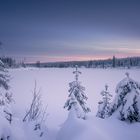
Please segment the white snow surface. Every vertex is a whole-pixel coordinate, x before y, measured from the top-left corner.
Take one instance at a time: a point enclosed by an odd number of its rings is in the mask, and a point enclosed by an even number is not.
[[[115,96],[115,89],[118,82],[124,78],[126,72],[129,72],[131,77],[140,83],[140,70],[138,69],[91,69],[81,68],[82,75],[80,75],[79,79],[82,83],[82,85],[86,88],[85,92],[88,98],[87,102],[87,106],[90,107],[91,111],[87,117],[87,120],[78,119],[73,115],[63,108],[68,96],[69,83],[74,80],[74,75],[72,74],[73,68],[21,68],[19,69],[10,69],[9,74],[11,75],[11,79],[10,83],[11,89],[10,89],[13,94],[15,102],[12,112],[13,112],[15,118],[23,118],[31,102],[32,96],[32,91],[34,87],[35,81],[37,82],[37,88],[41,90],[42,97],[42,101],[44,106],[48,105],[47,111],[49,115],[46,122],[47,128],[46,137],[43,138],[43,140],[126,140],[124,139],[130,140],[134,139],[139,140],[140,136],[139,129],[140,131],[140,123],[135,123],[131,124],[118,120],[115,114],[109,118],[104,120],[96,117],[95,116],[97,112],[98,105],[98,101],[102,98],[100,94],[101,90],[103,89],[105,84],[109,84],[109,90],[112,95]],[[40,140],[33,134],[31,134],[30,137],[25,136],[25,131],[27,126],[28,133],[34,133],[29,131],[29,127],[25,124],[21,126],[20,120],[14,122],[14,136],[18,137],[12,139],[17,140],[22,140],[21,137],[24,137],[23,140],[29,140],[33,139],[36,140]]]

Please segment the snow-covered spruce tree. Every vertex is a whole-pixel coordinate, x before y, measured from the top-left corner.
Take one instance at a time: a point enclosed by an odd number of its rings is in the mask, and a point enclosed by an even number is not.
[[[33,130],[37,132],[40,138],[41,137],[44,135],[44,134],[46,130],[46,126],[45,122],[48,114],[47,113],[46,111],[47,107],[44,109],[42,104],[40,91],[41,90],[37,91],[36,81],[35,83],[35,86],[33,92],[33,98],[30,106],[23,119],[23,122],[27,122],[27,123],[32,125],[33,126]]]
[[[140,112],[139,108],[140,110],[139,104],[140,106],[140,84],[132,79],[130,78],[129,73],[126,73],[126,79],[125,77],[122,81],[121,80],[118,84],[116,88],[116,92],[117,96],[116,94],[113,104],[112,102],[112,108],[110,113],[112,114],[117,110],[119,109],[120,113],[120,119],[122,120],[131,121],[129,122],[137,121],[135,122],[140,121]]]
[[[109,117],[110,115],[110,101],[112,96],[109,92],[108,89],[108,85],[105,85],[105,90],[104,90],[99,94],[101,94],[103,98],[101,99],[103,100],[98,103],[99,104],[98,107],[98,111],[96,116],[104,119],[105,118]]]
[[[13,100],[12,98],[12,94],[9,91],[9,87],[8,83],[9,81],[9,77],[7,73],[8,72],[5,67],[4,63],[0,60],[0,116],[2,125],[0,125],[0,131],[2,131],[4,132],[0,132],[0,139],[6,139],[8,140],[10,138],[10,134],[7,132],[10,131],[9,126],[10,128],[10,124],[12,123],[12,117],[11,108],[10,106]],[[6,133],[5,130],[2,129],[5,127],[6,129]],[[1,128],[2,126],[3,128]]]
[[[69,94],[68,99],[65,104],[64,107],[65,108],[67,108],[69,110],[74,110],[74,113],[75,111],[77,117],[80,118],[85,119],[86,117],[86,113],[90,112],[90,107],[89,109],[86,105],[86,100],[88,99],[84,91],[85,91],[85,87],[84,87],[80,84],[82,83],[78,81],[79,75],[80,74],[82,73],[79,70],[78,72],[78,67],[76,64],[76,70],[72,73],[75,74],[75,81],[74,81],[70,83],[69,84],[70,89],[69,90]]]
[[[0,110],[4,112],[5,116],[5,117],[9,122],[10,124],[12,120],[12,114],[10,108],[11,108],[10,105],[13,101],[12,95],[13,94],[8,91],[9,89],[9,84],[8,86],[9,79],[9,75],[7,74],[8,72],[5,67],[4,63],[0,60]]]

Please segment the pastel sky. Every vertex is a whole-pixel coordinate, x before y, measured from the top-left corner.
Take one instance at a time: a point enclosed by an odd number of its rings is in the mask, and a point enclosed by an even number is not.
[[[11,56],[18,60],[24,59],[28,62],[35,62],[39,60],[43,62],[56,61],[83,60],[100,59],[109,58],[116,54],[117,57],[140,56],[140,0],[0,0],[0,42],[2,42],[0,46],[0,55]]]

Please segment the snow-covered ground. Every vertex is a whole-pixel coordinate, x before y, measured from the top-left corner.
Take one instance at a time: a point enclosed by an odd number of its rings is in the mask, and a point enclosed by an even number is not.
[[[31,102],[32,96],[32,90],[34,89],[35,81],[37,82],[37,88],[41,90],[42,97],[42,101],[44,105],[48,105],[47,111],[49,115],[47,119],[48,135],[53,139],[59,130],[57,138],[59,140],[94,140],[92,139],[101,140],[121,140],[127,139],[131,140],[132,138],[136,140],[140,140],[140,135],[138,130],[140,130],[140,124],[138,123],[131,125],[120,121],[115,118],[110,118],[106,120],[99,119],[95,117],[97,110],[98,105],[98,101],[102,98],[100,93],[104,88],[105,84],[109,84],[109,90],[111,94],[115,95],[115,90],[117,83],[125,77],[125,73],[129,72],[131,77],[140,83],[140,69],[91,69],[81,68],[79,69],[82,73],[79,78],[83,85],[86,89],[85,93],[86,93],[88,97],[87,104],[91,109],[91,113],[89,114],[89,118],[87,121],[79,120],[73,120],[70,125],[64,123],[68,116],[68,111],[63,108],[64,104],[67,99],[69,86],[68,83],[74,81],[74,75],[72,74],[73,68],[39,68],[28,68],[24,69],[22,68],[20,69],[10,69],[9,73],[11,76],[11,80],[10,84],[11,88],[11,92],[12,92],[15,100],[14,109],[14,113],[16,117],[23,117],[27,109]],[[63,126],[66,130],[59,129]],[[75,137],[71,137],[68,135],[75,135]],[[62,133],[65,133],[65,136],[62,136]]]

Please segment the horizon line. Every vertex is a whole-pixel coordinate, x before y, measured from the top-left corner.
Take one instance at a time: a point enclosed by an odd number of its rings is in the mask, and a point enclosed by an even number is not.
[[[95,59],[81,60],[70,60],[62,61],[58,61],[46,62],[48,61],[44,62],[38,61],[34,62],[27,62],[24,64],[36,64],[38,62],[41,64],[50,63],[64,63],[77,62],[82,62],[95,61],[101,61],[108,60],[112,60],[114,56],[116,59],[121,59],[134,58],[139,58],[140,56],[132,56],[120,57],[116,57],[114,54],[112,57],[104,58]]]

